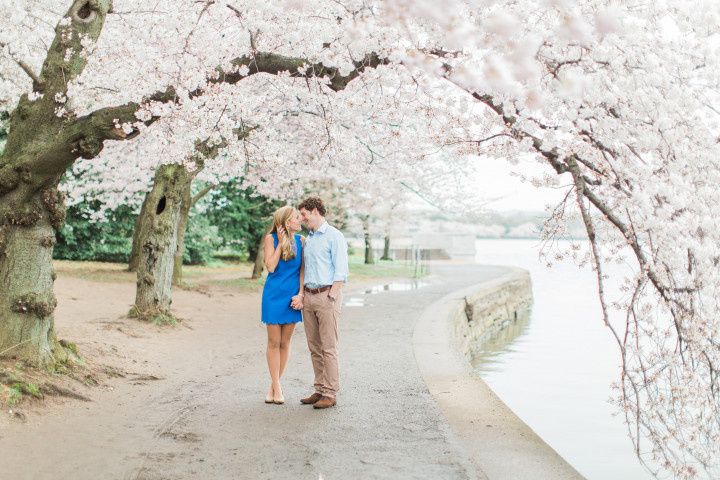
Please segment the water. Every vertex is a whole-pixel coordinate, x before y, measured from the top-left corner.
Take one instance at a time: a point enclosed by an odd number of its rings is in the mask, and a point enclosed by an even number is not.
[[[361,296],[352,296],[348,297],[344,304],[346,307],[362,307],[367,305],[366,299],[366,295],[370,295],[388,291],[408,291],[417,289],[429,285],[429,283],[414,279],[413,280],[392,282],[387,284],[383,284],[377,285],[365,290]]]
[[[530,271],[533,284],[534,303],[529,318],[522,318],[486,344],[482,353],[473,364],[482,377],[508,406],[585,477],[591,480],[652,479],[635,456],[623,419],[608,402],[611,394],[610,384],[619,378],[619,355],[617,347],[602,320],[595,274],[588,268],[580,269],[570,261],[559,262],[549,269],[538,258],[539,242],[535,240],[478,240],[476,261],[480,263],[519,266]],[[617,291],[619,278],[630,266],[612,266],[607,270],[611,277],[606,287],[611,291]]]
[[[414,279],[416,280],[402,281],[398,281],[387,284],[379,285],[372,287],[369,289],[365,290],[365,294],[374,294],[383,292],[388,291],[408,291],[417,289],[428,285],[429,283]]]

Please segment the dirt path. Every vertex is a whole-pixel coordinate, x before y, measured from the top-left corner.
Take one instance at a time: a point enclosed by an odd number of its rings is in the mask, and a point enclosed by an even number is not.
[[[464,453],[458,445],[418,373],[413,357],[411,340],[414,323],[423,308],[450,291],[498,273],[493,268],[447,266],[434,268],[426,286],[415,290],[357,295],[360,285],[352,285],[347,293],[340,333],[342,390],[337,408],[319,412],[299,404],[298,399],[311,391],[312,371],[302,328],[297,329],[289,368],[284,380],[285,406],[265,405],[263,401],[268,384],[264,354],[265,330],[259,322],[259,295],[234,293],[228,289],[212,288],[208,294],[191,291],[177,291],[173,308],[185,321],[177,328],[159,328],[123,318],[132,303],[134,289],[131,283],[111,283],[59,277],[57,283],[58,302],[57,321],[60,337],[76,340],[81,351],[126,375],[89,390],[93,402],[64,401],[41,414],[30,411],[24,424],[4,414],[0,420],[0,460],[3,478],[22,479],[292,479],[418,478],[447,479],[477,478]]]

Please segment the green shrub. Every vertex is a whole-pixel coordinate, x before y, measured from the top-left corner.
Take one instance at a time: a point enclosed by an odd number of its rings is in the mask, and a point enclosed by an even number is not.
[[[211,224],[218,226],[218,233],[222,240],[221,246],[226,250],[245,253],[249,261],[254,261],[258,251],[258,244],[264,234],[274,212],[282,203],[256,194],[252,188],[240,188],[237,181],[231,181],[219,185],[209,197],[205,205],[205,215]]]
[[[132,248],[132,237],[136,216],[128,206],[121,206],[115,210],[106,211],[106,219],[101,221],[91,220],[92,214],[99,209],[99,201],[90,201],[68,207],[67,211],[66,222],[57,233],[56,237],[57,241],[54,251],[54,258],[58,259],[88,261],[127,262]]]

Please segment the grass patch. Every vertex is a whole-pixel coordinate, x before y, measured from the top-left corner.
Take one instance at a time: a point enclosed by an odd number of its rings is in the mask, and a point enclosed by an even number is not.
[[[414,277],[415,271],[413,265],[402,261],[379,260],[374,264],[365,264],[363,255],[354,255],[349,257],[349,264],[351,277],[367,278],[378,277]]]
[[[4,404],[11,407],[18,405],[26,397],[30,397],[42,399],[43,395],[38,385],[23,378],[23,371],[16,365],[14,370],[0,367],[0,383],[2,394],[1,399]]]
[[[207,283],[230,288],[244,292],[255,292],[259,291],[263,288],[265,281],[265,276],[258,279],[251,279],[248,277],[239,277],[241,278],[224,279],[212,280]]]
[[[233,263],[240,263],[247,260],[247,254],[241,252],[233,251],[222,251],[214,254],[213,257],[214,258],[221,261]]]
[[[8,406],[12,407],[18,404],[22,401],[23,396],[22,394],[22,390],[15,385],[9,387],[5,387],[6,389],[6,393],[5,402]]]
[[[135,283],[137,279],[137,273],[127,271],[127,264],[123,263],[55,260],[54,265],[55,272],[61,276],[77,278],[97,282],[120,283]],[[198,282],[215,277],[236,275],[250,277],[254,265],[249,262],[227,262],[216,259],[205,265],[184,265],[183,270],[183,279],[189,282]]]
[[[132,282],[136,281],[137,273],[127,271],[127,264],[123,263],[95,262],[91,262],[60,260],[53,261],[55,272],[59,275],[99,282]]]

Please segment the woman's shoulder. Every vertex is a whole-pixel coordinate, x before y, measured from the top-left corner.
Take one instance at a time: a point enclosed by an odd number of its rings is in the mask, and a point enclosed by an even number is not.
[[[296,240],[299,239],[304,245],[305,240],[305,236],[304,236],[300,234],[296,233],[295,236]]]

